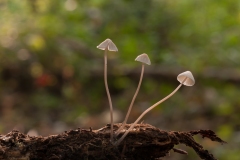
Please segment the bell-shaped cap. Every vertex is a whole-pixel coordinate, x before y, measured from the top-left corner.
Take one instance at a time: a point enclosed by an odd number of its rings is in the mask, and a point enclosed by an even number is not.
[[[185,78],[187,78],[185,82],[182,84],[188,86],[193,86],[195,84],[195,80],[191,72],[190,71],[186,71],[182,73],[177,76],[177,80],[181,83],[183,82]]]
[[[134,60],[137,61],[150,65],[151,65],[151,62],[147,54],[145,53],[142,54],[138,56],[136,56],[138,57]]]
[[[96,47],[99,49],[104,50],[108,49],[110,51],[116,51],[114,52],[118,51],[118,50],[116,46],[110,39],[107,39],[101,43]]]

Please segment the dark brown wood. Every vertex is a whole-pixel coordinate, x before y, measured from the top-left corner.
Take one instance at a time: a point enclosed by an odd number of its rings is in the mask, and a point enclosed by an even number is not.
[[[139,159],[146,160],[160,158],[168,155],[171,150],[181,154],[187,154],[187,152],[180,149],[173,148],[175,145],[184,144],[194,149],[200,158],[207,160],[215,160],[217,159],[193,139],[193,136],[199,134],[210,139],[222,143],[226,143],[216,136],[214,132],[210,130],[204,130],[185,132],[167,131],[161,130],[148,124],[139,124],[131,131],[119,146],[114,146],[110,141],[110,124],[98,130],[86,129],[82,129],[70,130],[58,135],[53,135],[46,137],[32,137],[19,132],[19,131],[14,130],[5,135],[0,135],[0,159],[4,159],[8,160],[12,159],[25,160],[40,160],[44,159],[59,160],[63,160],[84,159],[93,160],[97,159],[99,160],[114,159],[118,160],[123,159]],[[119,124],[114,124],[114,130],[118,130]],[[124,131],[118,136],[120,136],[125,132]],[[125,127],[128,128],[129,124]]]

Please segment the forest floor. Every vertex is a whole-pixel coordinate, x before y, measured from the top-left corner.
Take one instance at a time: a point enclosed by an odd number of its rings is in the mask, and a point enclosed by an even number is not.
[[[198,143],[194,140],[193,136],[200,134],[204,138],[205,138],[222,143],[227,143],[222,140],[211,130],[199,130],[186,132],[172,131],[164,131],[148,124],[138,124],[117,147],[110,142],[110,125],[107,125],[97,130],[79,128],[75,130],[66,131],[63,133],[56,135],[51,135],[46,137],[36,136],[31,136],[21,133],[18,131],[14,130],[5,135],[0,135],[0,159],[4,159],[8,160],[12,159],[25,160],[40,160],[44,159],[55,160],[71,160],[75,159],[102,160],[111,159],[122,160],[139,159],[144,160],[155,159],[159,159],[168,155],[170,150],[180,154],[189,154],[185,151],[174,147],[179,144],[184,144],[189,147],[193,148],[200,158],[206,160],[216,160],[213,155],[206,150]],[[114,124],[114,130],[117,130],[121,124]],[[121,136],[124,132],[124,130],[118,135]],[[130,126],[127,124],[125,130]]]

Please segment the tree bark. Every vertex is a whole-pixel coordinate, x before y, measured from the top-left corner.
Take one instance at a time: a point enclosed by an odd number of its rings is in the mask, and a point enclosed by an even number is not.
[[[219,142],[223,144],[225,142],[215,135],[214,131],[208,130],[201,130],[185,132],[171,131],[164,131],[148,124],[140,124],[136,126],[118,146],[114,146],[110,141],[110,124],[98,130],[86,129],[82,129],[70,130],[58,135],[53,135],[46,137],[36,136],[38,137],[32,137],[19,132],[19,131],[14,130],[5,135],[0,135],[0,159],[4,159],[8,160],[12,159],[25,160],[40,160],[44,159],[57,160],[71,160],[76,159],[101,160],[112,159],[116,160],[137,159],[145,160],[161,158],[169,154],[170,150],[172,150],[177,153],[183,154],[187,154],[187,152],[183,150],[174,148],[175,145],[184,144],[194,149],[200,158],[206,160],[215,160],[217,159],[193,139],[193,136],[199,134],[210,139],[210,140]],[[114,124],[114,128],[115,132],[119,128],[120,124]],[[119,135],[120,136],[124,133],[124,129]],[[126,125],[125,129],[130,126]]]

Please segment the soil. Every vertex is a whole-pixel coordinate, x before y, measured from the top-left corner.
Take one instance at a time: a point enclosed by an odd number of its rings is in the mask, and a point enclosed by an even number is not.
[[[18,131],[14,130],[5,135],[0,135],[0,159],[13,160],[11,159],[24,160],[73,160],[77,159],[90,160],[136,160],[150,160],[159,159],[169,154],[170,150],[180,154],[187,154],[187,152],[173,147],[179,144],[184,144],[194,149],[200,158],[206,160],[215,160],[217,159],[194,140],[193,136],[198,134],[205,138],[222,143],[226,143],[218,137],[216,135],[212,130],[201,130],[185,132],[171,131],[164,131],[148,124],[140,124],[136,126],[118,146],[114,146],[110,141],[110,125],[107,125],[100,129],[96,130],[79,128],[75,130],[65,131],[64,133],[57,135],[52,135],[45,137],[38,136],[36,137],[29,136]],[[117,130],[121,124],[114,124],[114,130]],[[123,130],[119,137],[125,132]],[[125,127],[128,128],[129,124]]]

